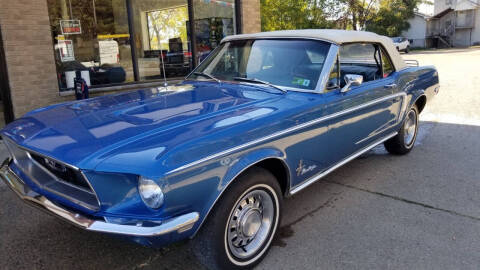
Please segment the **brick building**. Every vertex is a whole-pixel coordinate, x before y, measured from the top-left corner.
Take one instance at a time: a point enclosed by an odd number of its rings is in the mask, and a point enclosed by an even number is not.
[[[187,74],[211,51],[215,48],[224,36],[239,33],[260,32],[260,0],[255,0],[0,0],[0,85],[2,103],[1,122],[8,122],[35,108],[74,99],[73,77],[82,77],[89,85],[93,96],[143,87],[150,87],[162,84],[164,73],[171,82],[180,80]]]

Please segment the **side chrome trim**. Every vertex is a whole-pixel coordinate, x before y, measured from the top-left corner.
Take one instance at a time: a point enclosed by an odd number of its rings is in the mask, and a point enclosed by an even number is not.
[[[52,215],[83,229],[90,231],[123,235],[146,237],[160,236],[175,232],[182,233],[192,229],[199,218],[199,214],[194,212],[179,216],[166,221],[162,225],[151,227],[146,227],[131,225],[125,225],[109,223],[104,221],[91,219],[74,212],[61,207],[55,204],[42,195],[38,194],[29,188],[8,166],[11,160],[7,159],[3,163],[0,169],[0,178],[25,202],[30,205],[40,209]]]
[[[357,111],[394,98],[406,96],[406,92],[401,92],[395,94],[389,95],[363,104],[358,106],[354,107],[332,114],[292,127],[287,129],[246,143],[226,150],[203,158],[198,160],[179,167],[170,171],[165,174],[170,175],[189,168],[219,157],[220,157],[236,152],[254,145],[285,135],[310,126],[329,120]]]
[[[325,171],[318,174],[290,189],[290,195],[293,195],[314,183],[327,175],[363,154],[367,152],[376,146],[380,144],[397,135],[399,132],[394,132],[383,138],[378,140],[357,152],[336,164]]]

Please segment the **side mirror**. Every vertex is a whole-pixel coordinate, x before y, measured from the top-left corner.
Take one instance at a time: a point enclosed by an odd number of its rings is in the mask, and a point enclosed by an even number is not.
[[[344,76],[346,84],[341,90],[341,93],[345,93],[349,91],[352,85],[353,86],[358,86],[362,84],[363,82],[363,76],[361,75],[352,74],[348,74]]]

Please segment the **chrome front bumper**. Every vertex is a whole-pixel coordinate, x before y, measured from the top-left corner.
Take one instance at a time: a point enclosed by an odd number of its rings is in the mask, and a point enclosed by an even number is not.
[[[199,218],[199,214],[195,212],[176,217],[166,221],[161,225],[153,227],[147,227],[128,225],[115,224],[91,219],[69,210],[63,208],[52,202],[45,197],[37,193],[28,187],[9,167],[10,159],[6,159],[2,164],[0,170],[0,178],[25,202],[30,205],[34,206],[83,229],[90,231],[140,237],[149,237],[166,235],[172,233],[182,233],[192,229]]]

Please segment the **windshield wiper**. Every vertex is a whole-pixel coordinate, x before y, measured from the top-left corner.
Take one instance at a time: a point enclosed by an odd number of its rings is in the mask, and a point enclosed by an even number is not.
[[[237,81],[241,81],[254,83],[266,85],[281,91],[284,93],[285,93],[287,92],[288,91],[282,88],[272,84],[272,83],[265,81],[260,80],[255,78],[248,78],[238,77],[234,77],[233,80]]]
[[[208,78],[216,81],[217,83],[221,83],[221,80],[220,80],[209,74],[202,72],[195,72],[192,74],[199,76],[207,77]]]

